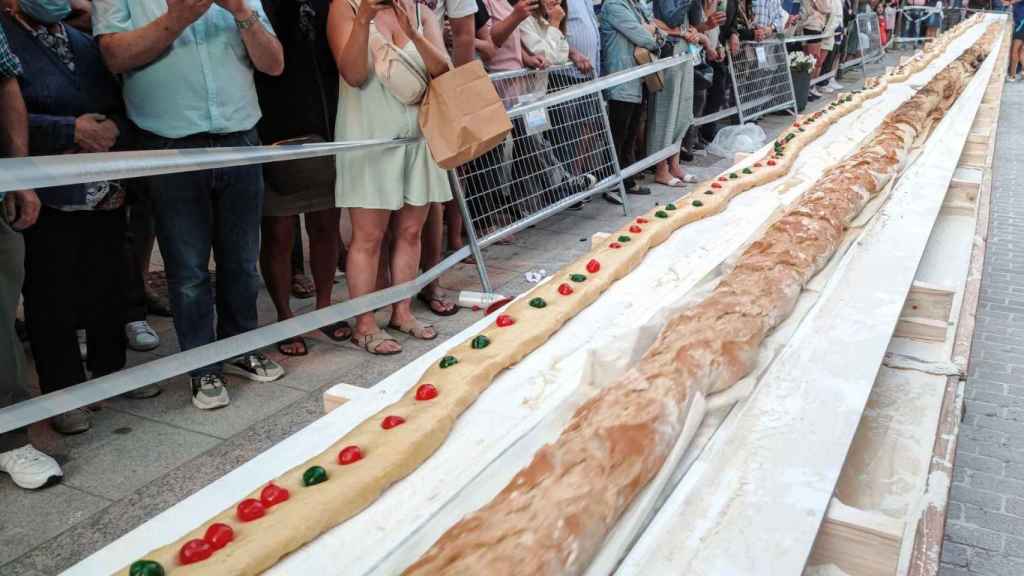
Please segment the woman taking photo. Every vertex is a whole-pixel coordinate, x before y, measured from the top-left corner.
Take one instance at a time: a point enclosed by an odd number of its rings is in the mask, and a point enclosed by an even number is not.
[[[421,233],[430,203],[445,202],[452,198],[447,176],[431,157],[418,126],[419,105],[428,81],[450,70],[440,27],[433,12],[407,0],[337,0],[331,4],[328,29],[329,44],[342,79],[335,136],[338,141],[410,138],[419,139],[414,143],[358,152],[347,152],[337,155],[336,203],[349,209],[353,231],[346,267],[349,292],[352,299],[370,293],[375,289],[382,242],[392,217],[395,221],[390,267],[392,283],[399,284],[413,280],[418,270],[421,248]],[[377,326],[373,312],[358,316],[352,341],[372,354],[389,355],[401,352],[399,341]],[[412,314],[409,299],[393,304],[389,327],[426,341],[438,336],[433,327],[420,323]]]

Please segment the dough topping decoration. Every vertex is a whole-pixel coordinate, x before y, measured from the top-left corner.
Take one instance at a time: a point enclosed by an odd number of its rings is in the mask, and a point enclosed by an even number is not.
[[[487,347],[490,343],[490,339],[484,335],[477,335],[471,342],[471,348],[476,349],[483,349]]]
[[[560,295],[567,296],[573,294],[573,290],[571,286],[567,283],[563,283],[557,288]]]
[[[401,424],[405,423],[405,419],[400,416],[393,415],[389,415],[382,420],[381,426],[384,430],[388,430],[396,427],[401,425]]]
[[[498,316],[496,320],[496,325],[499,327],[507,327],[512,325],[516,322],[512,317],[506,314],[503,314]]]
[[[415,396],[416,400],[421,401],[425,401],[433,399],[438,396],[438,389],[432,384],[426,383],[418,386]]]
[[[363,454],[360,448],[354,445],[351,445],[344,448],[339,452],[338,459],[339,464],[344,465],[350,465],[362,459],[363,459]]]
[[[529,301],[529,305],[534,308],[541,309],[546,307],[546,302],[543,298],[535,297]]]
[[[236,514],[239,520],[243,522],[249,522],[260,518],[265,515],[266,509],[264,505],[258,500],[252,498],[248,498],[241,501],[236,508]]]
[[[601,266],[599,262],[595,259],[591,259],[586,265],[586,269],[589,273],[594,274],[600,270]],[[637,232],[640,231],[638,227]]]
[[[207,559],[213,554],[214,550],[211,544],[201,539],[192,539],[185,543],[180,550],[179,555],[179,560],[182,564],[186,565],[202,561]]]
[[[439,367],[442,369],[446,369],[458,363],[458,359],[454,356],[450,355],[446,355],[440,360]]]
[[[260,497],[260,501],[265,507],[269,508],[274,506],[289,499],[290,494],[287,489],[282,488],[270,482],[261,492]]]
[[[304,486],[309,487],[327,481],[327,474],[325,469],[320,466],[312,466],[304,472],[302,480]]]

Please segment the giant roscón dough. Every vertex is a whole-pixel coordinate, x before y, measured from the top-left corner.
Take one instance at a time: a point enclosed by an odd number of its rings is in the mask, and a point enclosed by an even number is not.
[[[419,561],[405,571],[405,575],[506,575],[557,576],[583,573],[604,539],[640,490],[657,474],[683,428],[687,398],[697,390],[706,395],[731,387],[754,368],[762,340],[791,313],[804,286],[831,259],[849,224],[901,169],[914,141],[925,136],[955,100],[983,60],[999,27],[994,27],[890,115],[859,150],[832,168],[782,217],[742,254],[735,266],[704,300],[671,317],[639,364],[580,407],[557,440],[541,448],[528,466],[521,470],[493,500],[449,529]]]

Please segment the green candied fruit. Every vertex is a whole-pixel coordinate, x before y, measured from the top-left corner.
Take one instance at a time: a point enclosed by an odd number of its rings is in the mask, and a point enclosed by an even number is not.
[[[798,131],[801,132],[805,132],[805,129],[801,127],[802,128],[798,128]]]
[[[655,212],[655,217],[664,219],[668,217],[668,216],[667,212],[659,210]]]
[[[303,485],[307,487],[325,482],[328,478],[326,470],[320,466],[312,466],[303,473],[302,480]]]
[[[486,348],[490,344],[490,340],[487,336],[483,335],[477,335],[471,342],[471,348],[476,349],[481,349]]]
[[[701,207],[703,206],[703,202],[699,200],[695,200],[691,202],[694,207]]]
[[[535,297],[529,301],[529,306],[540,309],[546,307],[546,302],[543,298]]]
[[[583,282],[587,279],[585,275],[576,273],[577,274],[571,274],[570,276],[570,280],[578,283]]]
[[[746,169],[745,167],[742,171],[743,174],[752,174],[752,172],[751,168],[747,167]]]
[[[440,361],[439,366],[440,368],[445,369],[451,367],[459,362],[457,358],[451,355],[447,355]]]
[[[703,193],[706,195],[713,195],[714,193],[714,192],[710,190],[707,190]]]
[[[666,210],[675,210],[678,208],[672,203],[670,203],[665,206]]]
[[[786,135],[785,139],[787,142],[793,139],[796,135],[792,133],[790,133]]]
[[[626,235],[620,235],[617,239],[618,242],[629,242],[631,239],[631,237]]]
[[[150,560],[140,560],[131,564],[129,572],[130,576],[164,576],[165,572],[162,566],[157,562]]]
[[[733,173],[731,173],[727,176],[731,179],[737,179],[738,177],[738,176],[734,171]]]

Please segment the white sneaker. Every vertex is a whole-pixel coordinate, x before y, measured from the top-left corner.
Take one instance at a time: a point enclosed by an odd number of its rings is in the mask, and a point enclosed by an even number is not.
[[[58,463],[51,457],[37,450],[32,445],[28,444],[23,447],[0,454],[0,472],[4,472],[10,475],[15,484],[22,488],[32,490],[56,484],[62,479],[63,473]]]
[[[278,364],[261,353],[253,352],[235,358],[225,363],[223,369],[226,374],[230,374],[259,382],[271,382],[282,378],[285,374],[284,369]]]
[[[836,90],[840,90],[844,89],[844,86],[840,84],[833,78],[828,82],[827,86],[831,88],[835,91]]]
[[[828,84],[824,84],[816,86],[816,90],[821,94],[830,94],[834,92],[834,89]]]
[[[128,347],[136,351],[146,351],[156,349],[160,344],[160,340],[159,336],[147,321],[138,321],[130,322],[125,325],[125,331]]]
[[[1007,77],[1007,81],[1010,82],[1016,82],[1019,80],[1018,79],[1017,75],[1010,75]]]
[[[206,374],[201,376],[191,378],[192,403],[198,408],[204,410],[212,410],[226,406],[230,403],[230,400],[222,379],[219,375],[213,374]]]
[[[813,87],[809,90],[809,94],[810,94],[817,97],[822,97],[822,93],[818,90],[818,87]]]

